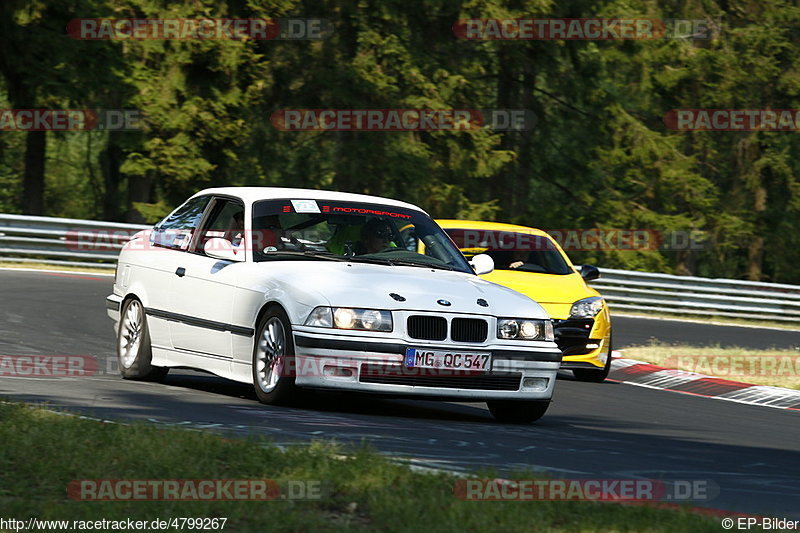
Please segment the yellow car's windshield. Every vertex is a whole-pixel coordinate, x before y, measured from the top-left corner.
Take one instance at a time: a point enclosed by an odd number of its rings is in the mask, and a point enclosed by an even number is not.
[[[496,270],[512,270],[559,275],[565,275],[574,273],[550,238],[544,236],[512,231],[460,229],[454,229],[445,229],[456,245],[467,258],[480,253],[488,254],[494,261]]]

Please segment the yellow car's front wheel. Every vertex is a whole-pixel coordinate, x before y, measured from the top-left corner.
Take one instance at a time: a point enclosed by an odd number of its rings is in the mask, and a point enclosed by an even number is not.
[[[602,369],[573,369],[573,374],[578,381],[599,383],[604,381],[607,377],[610,371],[612,356],[612,340],[610,334],[609,335],[608,349],[607,358],[605,364]]]

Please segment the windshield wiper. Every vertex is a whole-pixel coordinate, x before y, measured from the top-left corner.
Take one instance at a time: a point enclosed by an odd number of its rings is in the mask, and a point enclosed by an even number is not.
[[[359,256],[346,256],[343,260],[354,262],[358,262],[374,264],[389,265],[394,265],[393,261],[383,258],[375,258]]]
[[[425,268],[431,268],[447,270],[451,271],[456,270],[449,266],[445,265],[431,264],[398,259],[381,258],[358,256],[347,257],[350,261],[359,262],[374,264],[378,264],[396,266],[407,266]]]
[[[391,259],[390,261],[392,265],[403,266],[407,266],[438,269],[453,271],[455,268],[445,265],[417,262],[406,260],[401,260]]]
[[[267,256],[282,255],[287,255],[297,257],[301,257],[321,259],[340,262],[348,260],[331,252],[307,250],[303,251],[279,250],[274,250],[262,253]]]

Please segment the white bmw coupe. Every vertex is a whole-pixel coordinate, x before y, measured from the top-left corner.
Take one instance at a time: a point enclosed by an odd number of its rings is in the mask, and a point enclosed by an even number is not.
[[[562,355],[554,341],[552,323],[544,309],[528,297],[477,277],[494,269],[491,257],[477,255],[469,264],[443,230],[421,208],[402,202],[371,196],[326,191],[280,188],[215,188],[197,193],[152,229],[138,233],[124,246],[119,257],[113,292],[107,299],[108,314],[116,323],[119,366],[124,379],[159,380],[173,367],[194,368],[253,385],[259,401],[271,404],[288,403],[303,387],[457,401],[485,401],[498,421],[529,422],[540,418],[548,408]]]

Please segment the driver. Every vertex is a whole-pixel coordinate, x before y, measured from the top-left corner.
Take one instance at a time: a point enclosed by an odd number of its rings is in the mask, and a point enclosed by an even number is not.
[[[514,250],[510,259],[508,267],[510,269],[516,269],[524,265],[526,260],[528,256],[528,250]]]
[[[242,243],[244,235],[244,211],[238,211],[232,215],[232,228],[228,232],[230,237],[229,239],[234,246],[237,247]]]
[[[357,253],[364,254],[377,253],[391,246],[393,233],[389,222],[375,218],[366,223],[363,227]]]

